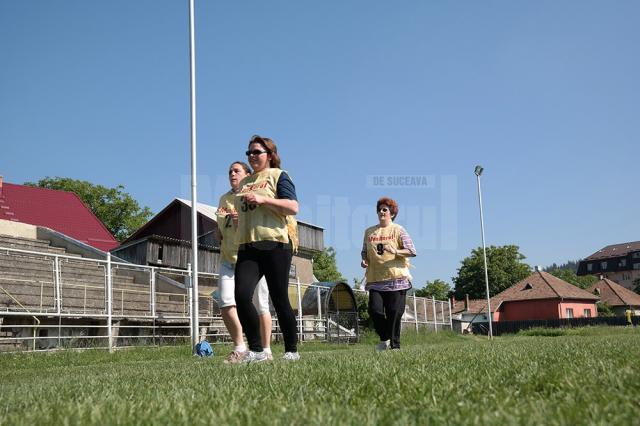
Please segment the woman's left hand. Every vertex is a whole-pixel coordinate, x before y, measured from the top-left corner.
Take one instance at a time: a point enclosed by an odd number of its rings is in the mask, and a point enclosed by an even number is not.
[[[264,204],[266,201],[266,197],[257,194],[251,193],[246,194],[244,197],[247,203],[251,204],[260,205]]]
[[[393,247],[387,244],[384,245],[384,250],[392,254],[397,254],[397,250]]]

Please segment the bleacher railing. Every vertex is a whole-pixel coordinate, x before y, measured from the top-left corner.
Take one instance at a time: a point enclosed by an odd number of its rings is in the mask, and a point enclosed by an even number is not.
[[[153,346],[189,342],[192,299],[190,283],[191,271],[171,268],[142,265],[112,261],[110,255],[105,259],[92,259],[69,255],[0,247],[0,262],[6,262],[0,274],[0,351],[22,350],[40,351],[64,348],[103,348],[108,349],[147,345]],[[297,316],[299,337],[302,341],[327,340],[330,330],[347,341],[353,341],[358,335],[356,312],[356,327],[349,327],[333,322],[319,299],[321,287],[290,280],[290,302]],[[433,330],[452,329],[451,307],[449,302],[408,295],[402,328]],[[228,341],[229,337],[213,294],[217,289],[217,274],[199,272],[199,305],[200,337],[217,342]],[[317,292],[316,312],[305,312],[302,305],[303,298],[308,291]],[[277,318],[272,309],[273,333],[276,340],[281,338]],[[10,264],[22,266],[7,271]],[[354,293],[367,294],[362,290],[354,289]]]

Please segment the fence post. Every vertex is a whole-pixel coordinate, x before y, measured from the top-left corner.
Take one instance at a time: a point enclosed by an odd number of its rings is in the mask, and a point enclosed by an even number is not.
[[[424,313],[425,319],[425,328],[429,329],[428,328],[428,315],[426,297],[424,297],[420,300],[422,300]]]
[[[302,309],[302,304],[300,279],[298,277],[296,281],[297,295],[298,317],[299,337],[300,335],[299,340],[302,341],[303,339],[303,330]]]
[[[61,319],[61,298],[62,300],[60,279],[61,277],[60,270],[59,257],[55,255],[54,260],[54,289],[56,300],[55,299],[56,309],[56,313],[58,317],[58,347],[62,345],[61,332],[62,328]]]
[[[192,268],[191,263],[187,263],[188,281],[188,287],[187,285],[188,293],[188,306],[189,320],[190,336],[192,344],[192,351],[195,346],[194,342],[196,339],[196,335],[197,331],[194,330],[194,324],[193,301],[192,276]]]
[[[58,316],[61,314],[61,302],[60,279],[60,273],[59,260],[58,256],[54,256],[54,285],[56,312]]]
[[[108,346],[109,352],[113,352],[113,341],[112,318],[112,278],[111,257],[111,253],[107,251],[107,316]]]
[[[449,316],[449,320],[450,330],[453,331],[452,320],[452,312],[451,299],[448,299]]]
[[[418,321],[417,306],[415,292],[413,295],[413,308],[415,327],[417,333],[419,329]]]
[[[320,288],[318,285],[316,288],[317,299],[317,303],[318,317],[319,324],[322,324],[322,314],[321,299]]]
[[[433,313],[434,321],[434,329],[437,334],[438,329],[437,324],[437,317],[436,310],[435,297],[433,297],[432,300]]]
[[[156,282],[155,269],[153,266],[151,269],[151,304],[152,326],[152,339],[153,345],[156,345]]]
[[[155,268],[151,266],[150,277],[150,287],[151,285],[150,293],[151,291],[150,297],[150,301],[151,315],[155,320],[156,312],[156,283]]]

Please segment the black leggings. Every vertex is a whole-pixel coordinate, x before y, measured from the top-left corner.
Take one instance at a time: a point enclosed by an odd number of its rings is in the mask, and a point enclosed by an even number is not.
[[[271,300],[277,314],[278,322],[283,334],[286,352],[297,352],[297,321],[289,300],[288,289],[289,274],[292,256],[291,245],[269,241],[262,241],[254,243],[240,245],[235,270],[235,296],[239,320],[246,335],[250,351],[262,352],[259,316],[252,302],[253,294],[258,282],[263,275],[266,279]]]
[[[381,341],[391,340],[391,348],[400,348],[401,319],[405,310],[406,290],[386,291],[379,291],[371,290],[369,293],[369,314],[373,321],[375,329]]]

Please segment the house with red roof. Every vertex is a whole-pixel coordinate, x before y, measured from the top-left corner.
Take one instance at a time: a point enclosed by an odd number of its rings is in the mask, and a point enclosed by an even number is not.
[[[526,278],[493,297],[491,301],[494,321],[538,320],[597,317],[596,301],[600,300],[598,296],[577,287],[546,272],[538,270]]]
[[[460,300],[452,299],[451,304],[452,330],[462,333],[470,331],[472,325],[476,323],[487,323],[487,299],[469,299],[468,295],[466,295],[464,300]],[[495,306],[492,301],[492,312],[495,312]]]
[[[118,242],[104,225],[82,201],[76,194],[70,192],[6,183],[0,176],[0,220],[34,225],[49,228],[83,243],[103,251],[108,251],[118,246]]]
[[[630,290],[607,278],[603,278],[588,289],[588,291],[600,297],[601,303],[605,303],[612,308],[616,316],[624,316],[627,310],[631,310],[633,316],[640,316],[640,295]]]

